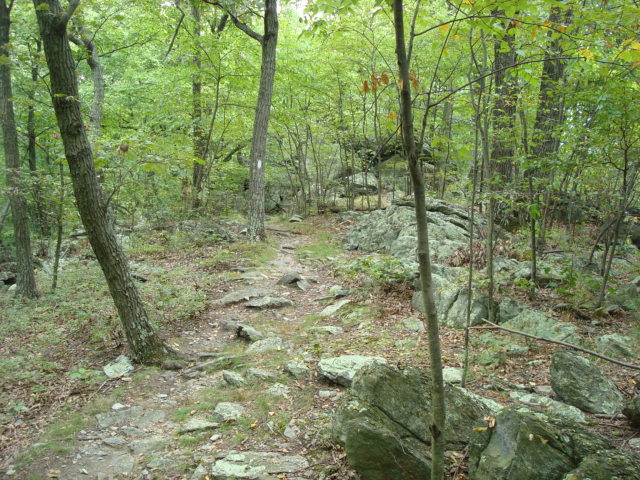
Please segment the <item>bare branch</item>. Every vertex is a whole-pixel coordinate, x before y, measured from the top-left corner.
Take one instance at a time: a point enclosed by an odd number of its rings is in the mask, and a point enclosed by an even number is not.
[[[489,327],[469,327],[472,329],[498,329],[513,334],[522,336],[536,340],[542,341],[559,345],[594,356],[615,364],[628,368],[636,370],[640,370],[640,365],[637,365],[614,359],[591,350],[565,342],[546,338],[533,335],[501,326],[487,320],[482,321],[490,325]]]
[[[206,3],[212,5],[221,9],[227,14],[237,28],[261,44],[265,43],[264,42],[264,36],[258,33],[252,29],[245,23],[240,20],[237,16],[226,7],[216,0],[202,0]]]

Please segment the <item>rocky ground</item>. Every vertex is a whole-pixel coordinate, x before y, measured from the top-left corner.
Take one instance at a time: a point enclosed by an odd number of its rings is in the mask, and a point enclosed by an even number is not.
[[[360,251],[344,252],[334,244],[352,224],[316,219],[305,225],[273,225],[269,233],[276,254],[264,262],[231,262],[225,271],[195,271],[194,275],[218,275],[208,290],[209,306],[203,314],[167,339],[173,347],[200,359],[180,372],[130,366],[121,358],[114,375],[73,405],[73,412],[58,409],[43,423],[81,425],[55,442],[35,438],[36,431],[15,438],[17,447],[6,451],[4,471],[6,478],[116,479],[236,479],[283,480],[359,478],[348,466],[344,449],[346,434],[337,426],[353,419],[334,415],[347,400],[362,399],[362,388],[349,391],[355,374],[364,364],[375,373],[376,364],[400,373],[408,367],[428,368],[423,324],[410,306],[412,291],[403,284],[370,285],[362,276],[339,277],[333,269],[366,254]],[[551,359],[558,346],[491,333],[498,341],[494,356],[483,362],[487,331],[473,331],[477,338],[468,388],[459,395],[481,395],[483,404],[475,421],[497,416],[501,405],[523,405],[536,411],[556,412],[558,416],[605,435],[606,441],[627,453],[639,450],[638,434],[619,413],[624,398],[635,395],[634,370],[601,362],[597,366],[613,381],[611,389],[616,391],[606,412],[582,406],[582,410],[553,400]],[[513,300],[501,307],[506,319],[521,330],[553,320],[553,333],[567,339],[595,338],[620,331],[629,321],[623,311],[598,324],[563,313],[561,322],[547,309],[544,313],[523,302]],[[464,337],[458,323],[445,321],[442,337],[447,380],[459,383]],[[467,479],[468,453],[461,438],[448,455],[448,478]],[[455,294],[442,290],[440,300],[451,319],[465,296],[456,288]],[[168,269],[174,259],[148,257],[135,260]],[[453,283],[452,276],[444,266],[438,273],[440,282]],[[320,231],[331,231],[330,236],[319,242]],[[447,241],[449,256],[457,247]],[[550,335],[548,331],[536,330],[535,334]],[[477,447],[479,459],[484,449]]]

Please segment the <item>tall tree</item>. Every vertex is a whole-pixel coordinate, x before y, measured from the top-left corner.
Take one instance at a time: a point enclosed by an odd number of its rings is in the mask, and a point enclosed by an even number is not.
[[[265,158],[269,120],[276,66],[276,52],[278,33],[277,0],[266,0],[264,11],[264,31],[262,35],[256,32],[238,18],[236,14],[230,10],[223,7],[230,17],[235,26],[255,40],[259,42],[262,48],[260,81],[253,127],[253,132],[250,156],[249,201],[247,238],[251,241],[266,241],[264,197],[265,193]],[[208,2],[221,8],[221,4],[216,1],[205,0]]]
[[[70,47],[67,27],[70,19],[79,4],[79,0],[71,0],[67,8],[63,9],[58,0],[33,0],[51,80],[51,97],[71,174],[74,192],[79,212],[91,245],[104,274],[111,294],[123,325],[134,359],[139,362],[152,364],[161,362],[171,351],[158,336],[150,324],[140,296],[128,267],[127,261],[115,235],[110,211],[97,178],[91,147],[84,125],[80,104],[74,61]]]
[[[8,61],[10,57],[9,50],[9,35],[11,22],[10,17],[13,1],[8,6],[6,0],[0,0],[0,7],[0,69],[0,105],[2,112],[2,124],[4,153],[7,172],[7,183],[9,190],[9,198],[13,220],[16,245],[16,253],[18,270],[17,274],[16,295],[32,298],[36,296],[36,286],[33,265],[28,216],[27,203],[22,191],[21,168],[18,140],[12,97],[11,69]]]
[[[403,0],[393,0],[393,5],[397,63],[399,67],[400,87],[400,113],[403,145],[407,158],[414,195],[417,230],[417,251],[421,284],[422,299],[427,318],[432,379],[432,421],[430,428],[432,439],[432,453],[431,480],[440,480],[444,478],[444,455],[445,443],[444,439],[445,411],[444,386],[438,322],[432,277],[428,232],[428,221],[426,213],[425,186],[423,171],[418,156],[418,150],[414,136],[411,87],[409,72],[409,60],[406,53],[403,10]]]

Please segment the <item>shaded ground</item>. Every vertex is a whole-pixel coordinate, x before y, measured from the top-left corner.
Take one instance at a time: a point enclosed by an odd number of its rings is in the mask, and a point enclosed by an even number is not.
[[[330,415],[344,388],[323,380],[315,370],[318,359],[343,354],[382,355],[392,364],[428,366],[424,335],[406,330],[401,322],[414,314],[410,306],[410,291],[406,285],[372,284],[362,277],[337,278],[334,268],[359,254],[341,250],[338,239],[347,225],[335,225],[331,220],[316,218],[304,224],[274,225],[270,228],[271,246],[247,255],[220,255],[218,249],[206,247],[191,251],[163,251],[135,255],[133,259],[170,272],[178,266],[192,272],[192,276],[178,276],[175,282],[206,296],[206,306],[194,316],[173,324],[165,322],[165,335],[170,344],[181,351],[201,355],[201,361],[180,372],[166,372],[141,366],[127,378],[82,383],[63,375],[53,375],[42,391],[41,402],[3,425],[2,442],[6,478],[124,478],[191,479],[199,464],[207,464],[224,451],[266,451],[306,457],[308,464],[303,470],[276,478],[340,479],[357,478],[344,464],[342,451],[332,448],[328,430]],[[521,354],[504,353],[494,362],[473,366],[470,389],[508,405],[510,385],[519,384],[529,387],[549,384],[548,367],[552,345],[529,343],[529,350]],[[222,307],[214,303],[228,293],[248,288],[263,288],[294,303],[292,307],[258,310],[248,309],[243,302]],[[279,349],[248,353],[249,342],[239,338],[229,324],[239,323],[255,328],[266,337],[280,337],[285,344]],[[103,351],[89,351],[80,343],[67,346],[68,354],[86,358],[86,370],[97,369],[119,354],[121,340],[115,337]],[[591,319],[579,319],[567,312],[562,319],[578,324],[581,334],[592,337],[626,328],[629,320],[622,314],[595,325]],[[446,366],[462,366],[463,331],[442,329],[443,356]],[[622,446],[635,435],[620,418],[593,418],[594,427]],[[319,313],[334,301],[329,288],[338,283],[351,288],[350,302],[332,316],[320,317]],[[598,366],[611,376],[628,397],[633,392],[632,371],[602,363]],[[234,421],[221,421],[213,413],[218,402],[234,402],[246,412]],[[285,273],[300,273],[308,282],[307,290],[276,283]],[[297,379],[283,368],[288,360],[307,363],[311,375]],[[453,455],[449,478],[465,478],[465,456]],[[217,422],[219,426],[181,433],[194,420]],[[232,387],[223,377],[223,371],[240,373],[247,383]],[[250,375],[251,368],[259,368],[273,375],[267,379]],[[15,345],[2,343],[2,356],[15,355]],[[16,396],[33,394],[27,378],[24,389],[14,392]],[[114,419],[97,422],[95,414],[110,414]],[[317,327],[341,327],[341,333],[329,333]],[[545,291],[538,300],[544,305]]]

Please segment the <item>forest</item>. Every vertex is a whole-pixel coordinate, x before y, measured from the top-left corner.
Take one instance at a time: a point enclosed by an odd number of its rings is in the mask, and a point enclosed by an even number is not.
[[[0,0],[0,103],[3,177],[0,181],[0,479],[333,480],[640,480],[640,7],[636,0],[385,0],[32,0]]]

